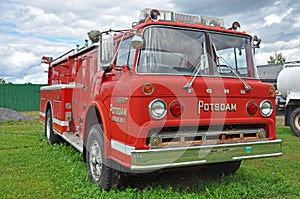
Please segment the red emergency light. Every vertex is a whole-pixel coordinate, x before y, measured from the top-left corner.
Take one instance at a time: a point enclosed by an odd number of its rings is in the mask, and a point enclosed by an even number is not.
[[[43,56],[41,59],[41,63],[49,64],[53,61],[53,57],[49,57]]]

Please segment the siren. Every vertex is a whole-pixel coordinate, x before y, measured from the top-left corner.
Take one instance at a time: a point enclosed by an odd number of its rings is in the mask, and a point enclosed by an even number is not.
[[[149,18],[153,21],[155,22],[160,20],[161,15],[159,11],[155,9],[154,9],[150,11],[149,16],[150,14]]]

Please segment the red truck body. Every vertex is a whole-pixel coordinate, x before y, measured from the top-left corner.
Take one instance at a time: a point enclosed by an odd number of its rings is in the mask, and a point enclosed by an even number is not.
[[[105,165],[115,171],[146,171],[158,169],[216,163],[220,164],[229,162],[235,170],[239,167],[241,160],[247,159],[277,156],[281,155],[281,140],[276,138],[275,92],[273,86],[262,82],[258,79],[253,61],[251,47],[252,37],[244,32],[237,31],[234,27],[229,29],[222,28],[220,24],[208,26],[202,23],[193,24],[180,20],[168,20],[166,11],[146,10],[145,19],[136,24],[132,29],[121,31],[110,37],[111,44],[102,38],[112,30],[99,33],[99,39],[94,40],[92,45],[87,45],[82,48],[73,50],[52,61],[43,61],[49,63],[48,78],[48,85],[41,88],[40,99],[40,120],[44,123],[47,140],[52,143],[58,142],[62,138],[82,152],[88,168],[91,180],[99,184],[100,188],[109,189],[113,180],[103,171],[98,173],[97,168]],[[109,64],[102,62],[107,55],[111,57]],[[133,42],[141,42],[142,45],[133,47]],[[155,14],[161,14],[164,18],[157,19]],[[100,155],[94,149],[99,149],[101,157],[97,160]],[[135,40],[136,35],[143,40]]]

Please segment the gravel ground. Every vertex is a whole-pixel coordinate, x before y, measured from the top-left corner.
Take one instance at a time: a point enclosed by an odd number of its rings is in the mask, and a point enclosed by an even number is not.
[[[11,120],[15,121],[28,120],[33,120],[33,118],[31,117],[24,116],[23,114],[13,110],[5,108],[1,108],[0,106],[0,122],[13,121]]]

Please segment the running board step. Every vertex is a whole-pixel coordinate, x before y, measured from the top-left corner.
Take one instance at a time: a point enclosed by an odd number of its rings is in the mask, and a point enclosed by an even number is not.
[[[64,139],[78,150],[82,153],[83,151],[83,144],[82,139],[80,135],[80,134],[72,132],[65,132],[65,133],[61,135]]]

